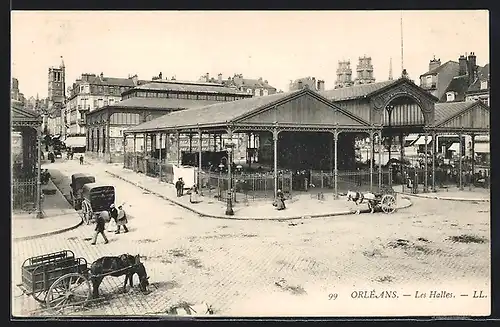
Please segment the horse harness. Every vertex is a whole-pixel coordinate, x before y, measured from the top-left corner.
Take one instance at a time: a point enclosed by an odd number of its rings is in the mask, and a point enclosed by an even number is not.
[[[360,192],[356,192],[358,191],[352,193],[355,193],[355,195],[353,198],[351,195],[351,200],[357,204],[360,203],[362,203],[364,199],[364,195]]]
[[[130,265],[126,267],[111,271],[106,273],[95,275],[88,274],[90,279],[105,277],[113,274],[116,273],[129,270],[133,270],[132,269],[137,267],[143,263],[135,263],[137,264]],[[90,268],[87,268],[87,272],[90,272]]]

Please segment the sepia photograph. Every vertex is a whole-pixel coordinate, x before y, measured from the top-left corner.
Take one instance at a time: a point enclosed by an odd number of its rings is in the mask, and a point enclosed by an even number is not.
[[[490,59],[489,14],[488,10],[209,11],[11,11],[11,130],[11,319],[59,317],[77,318],[240,317],[384,317],[489,316],[491,312],[490,155]]]

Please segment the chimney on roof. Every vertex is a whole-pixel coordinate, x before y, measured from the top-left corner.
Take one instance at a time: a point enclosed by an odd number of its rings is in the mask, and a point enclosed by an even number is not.
[[[101,71],[100,76],[101,81],[103,81],[103,71],[102,73]]]
[[[466,56],[462,55],[459,58],[459,76],[462,76],[467,74],[468,67],[467,66],[467,60]]]
[[[441,66],[441,62],[440,59],[435,60],[437,59],[434,57],[431,61],[430,59],[429,66],[429,71],[430,71],[440,66]]]
[[[205,78],[206,76],[206,82],[209,82],[210,81],[210,77],[209,73],[206,73]]]
[[[299,90],[303,88],[303,84],[302,80],[299,80],[298,83],[298,88]]]
[[[469,76],[468,80],[470,86],[474,81],[475,79],[477,74],[476,59],[474,52],[471,52],[468,57],[467,60],[468,67],[467,72]]]
[[[325,89],[325,85],[323,84],[325,84],[324,80],[318,80],[317,83],[317,90],[320,91],[324,91]]]
[[[162,72],[160,72],[158,76],[158,79],[161,80],[162,78]]]
[[[222,85],[222,73],[219,73],[218,76],[218,83],[221,83]]]

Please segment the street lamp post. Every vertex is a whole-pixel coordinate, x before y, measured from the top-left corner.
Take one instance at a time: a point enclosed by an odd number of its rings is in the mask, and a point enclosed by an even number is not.
[[[229,141],[226,145],[226,147],[228,154],[229,159],[228,166],[228,191],[227,202],[227,206],[225,214],[228,215],[234,215],[234,212],[232,206],[232,171],[233,153],[233,149],[234,145],[230,139]]]
[[[222,194],[220,182],[222,179],[222,173],[224,166],[225,165],[221,162],[218,167],[219,167],[219,171],[218,186],[218,191],[219,199],[222,199]]]

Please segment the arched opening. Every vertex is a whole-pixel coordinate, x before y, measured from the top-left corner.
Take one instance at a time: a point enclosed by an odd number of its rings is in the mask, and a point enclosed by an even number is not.
[[[427,118],[420,103],[412,97],[407,95],[401,95],[395,97],[389,101],[383,110],[382,121],[383,127],[382,150],[383,164],[392,169],[392,174],[396,177],[394,182],[403,184],[407,178],[404,176],[414,175],[413,170],[418,168],[426,171],[431,159],[430,152],[432,140],[430,136],[426,137],[424,128],[427,122]],[[423,180],[427,172],[422,172],[421,180]],[[411,138],[405,139],[411,135]]]
[[[389,162],[391,159],[399,154],[401,162],[404,158],[405,137],[411,134],[423,133],[426,122],[426,118],[420,104],[412,97],[403,95],[392,99],[384,108],[382,116],[383,134],[383,144],[386,149],[383,160],[384,164]]]

